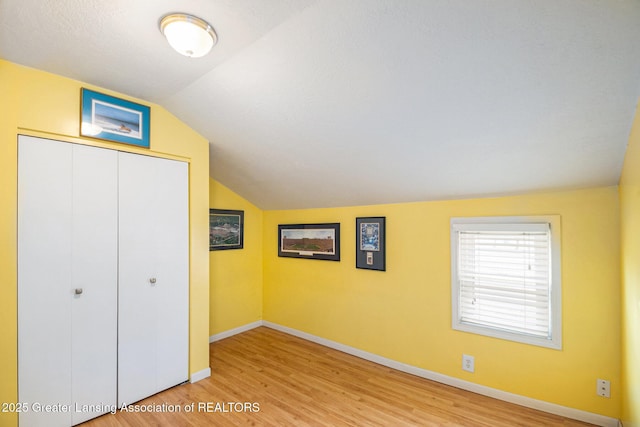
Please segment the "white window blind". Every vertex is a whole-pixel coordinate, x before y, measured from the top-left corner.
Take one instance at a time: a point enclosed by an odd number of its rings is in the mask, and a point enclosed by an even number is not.
[[[484,329],[493,330],[489,335],[513,339],[513,335],[521,336],[516,341],[531,342],[526,339],[552,343],[543,345],[557,348],[554,338],[554,323],[559,320],[554,311],[557,291],[554,295],[552,240],[551,226],[548,222],[538,223],[468,223],[452,222],[452,271],[454,294],[454,328],[474,332]]]

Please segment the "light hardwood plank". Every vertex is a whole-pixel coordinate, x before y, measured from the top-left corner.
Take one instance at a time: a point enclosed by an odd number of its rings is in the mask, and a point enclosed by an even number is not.
[[[108,414],[83,424],[83,427],[211,426],[459,426],[487,427],[590,426],[585,423],[538,411],[455,388],[398,371],[265,327],[261,327],[210,344],[212,376],[196,383],[178,386],[139,402],[143,405],[167,403],[185,408],[195,403],[195,412],[153,413],[131,413],[119,412],[115,415]],[[215,412],[206,412],[206,406],[197,407],[209,403]],[[234,411],[245,406],[250,410]]]

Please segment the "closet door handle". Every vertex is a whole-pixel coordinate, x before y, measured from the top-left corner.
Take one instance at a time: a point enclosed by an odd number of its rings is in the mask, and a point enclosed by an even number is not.
[[[156,284],[156,278],[154,277],[152,278],[150,278],[149,281],[151,284]]]
[[[81,288],[77,288],[74,290],[74,294],[77,295],[81,295],[83,293],[83,289]]]

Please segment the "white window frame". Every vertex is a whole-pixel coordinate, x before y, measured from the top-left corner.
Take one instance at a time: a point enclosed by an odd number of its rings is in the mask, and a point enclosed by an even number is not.
[[[542,216],[477,217],[459,218],[451,218],[451,269],[452,291],[452,329],[513,341],[560,350],[562,346],[562,323],[561,282],[561,223],[559,214]],[[550,306],[550,337],[539,337],[523,333],[514,332],[462,321],[459,311],[460,291],[458,276],[458,239],[460,230],[512,230],[526,227],[530,224],[547,224],[550,231],[550,259],[551,263],[549,300]]]

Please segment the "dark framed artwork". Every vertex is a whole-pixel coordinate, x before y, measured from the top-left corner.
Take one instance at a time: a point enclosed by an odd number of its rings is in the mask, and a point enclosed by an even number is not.
[[[300,224],[278,225],[278,257],[287,257],[339,261],[340,259],[340,223],[325,223],[323,224]]]
[[[384,271],[386,270],[386,229],[385,225],[386,217],[361,217],[356,219],[356,268]]]
[[[244,223],[244,211],[240,210],[210,209],[209,221],[210,223],[210,251],[218,250],[239,249],[243,249]]]
[[[83,88],[81,92],[81,118],[80,135],[147,148],[150,146],[150,107]]]

